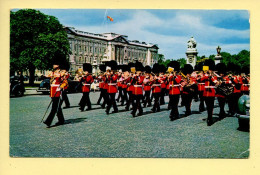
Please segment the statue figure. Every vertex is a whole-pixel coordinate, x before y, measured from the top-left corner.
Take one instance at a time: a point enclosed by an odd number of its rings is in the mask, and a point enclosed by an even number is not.
[[[221,47],[219,46],[216,48],[217,52],[217,56],[220,56]]]
[[[189,49],[195,49],[196,48],[196,44],[197,44],[194,38],[192,36],[188,42],[188,45],[187,45]]]

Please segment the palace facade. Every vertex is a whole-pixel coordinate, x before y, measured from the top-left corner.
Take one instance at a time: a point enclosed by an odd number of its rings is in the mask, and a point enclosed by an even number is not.
[[[93,74],[99,70],[99,65],[111,60],[117,60],[118,65],[127,64],[131,62],[139,61],[143,63],[144,66],[147,65],[151,66],[157,62],[158,56],[158,47],[156,44],[141,42],[137,40],[132,41],[128,40],[128,36],[114,33],[110,33],[96,34],[87,32],[79,31],[72,27],[63,27],[67,33],[69,41],[71,51],[71,55],[69,55],[70,71],[75,71],[83,68],[83,63],[91,63],[93,67]]]

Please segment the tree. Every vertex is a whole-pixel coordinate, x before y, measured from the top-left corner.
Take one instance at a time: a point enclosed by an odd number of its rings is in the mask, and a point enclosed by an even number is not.
[[[180,64],[180,67],[183,68],[186,63],[186,59],[185,58],[181,58],[177,60]]]
[[[15,12],[11,11],[10,20],[10,71],[23,71],[28,69],[30,74],[29,84],[33,85],[34,81],[34,77],[35,69],[44,70],[51,69],[52,65],[52,61],[55,59],[59,59],[65,62],[69,61],[68,60],[68,56],[70,52],[70,48],[66,32],[64,31],[62,26],[56,17],[46,15],[37,10],[31,9],[25,9]]]
[[[158,54],[158,64],[162,64],[165,60],[165,58],[163,54]]]

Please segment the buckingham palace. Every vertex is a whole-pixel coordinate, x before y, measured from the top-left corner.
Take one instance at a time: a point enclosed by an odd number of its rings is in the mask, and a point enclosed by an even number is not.
[[[118,65],[125,64],[132,62],[138,61],[142,62],[144,66],[147,65],[153,66],[152,65],[157,62],[158,56],[158,46],[155,44],[143,42],[136,40],[132,41],[128,40],[128,36],[114,33],[110,33],[96,34],[87,32],[79,31],[72,27],[63,27],[67,33],[71,51],[71,53],[69,56],[70,67],[70,71],[75,71],[82,68],[84,63],[91,63],[93,67],[93,74],[99,69],[99,65],[111,60],[117,60]]]

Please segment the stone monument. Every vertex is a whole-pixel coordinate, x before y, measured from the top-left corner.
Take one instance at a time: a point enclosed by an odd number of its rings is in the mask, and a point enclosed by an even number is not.
[[[187,46],[186,56],[187,56],[186,64],[189,64],[193,66],[193,68],[195,67],[197,59],[197,55],[198,53],[196,47],[197,44],[194,38],[192,36],[187,43],[188,43]]]
[[[221,54],[220,56],[221,47],[219,45],[216,49],[217,51],[217,55],[215,57],[215,65],[221,62],[222,58]]]

